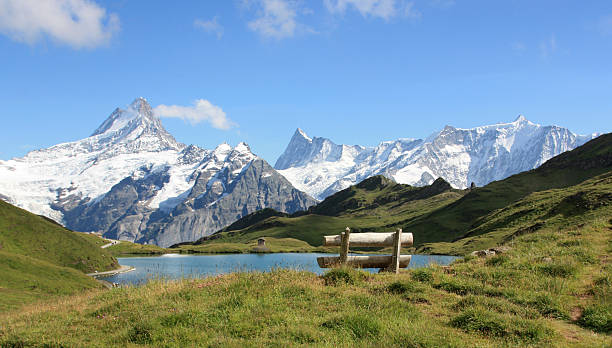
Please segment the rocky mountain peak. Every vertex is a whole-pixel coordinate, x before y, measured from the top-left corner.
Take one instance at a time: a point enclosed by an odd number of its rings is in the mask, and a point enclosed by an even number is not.
[[[275,164],[275,169],[285,169],[297,165],[305,160],[304,155],[312,152],[313,141],[301,128],[297,128],[292,137],[284,153],[280,156]],[[326,140],[325,138],[320,140]]]
[[[138,114],[145,117],[153,117],[153,111],[150,105],[146,99],[142,97],[138,97],[130,104],[129,108],[133,110]]]
[[[110,116],[95,130],[91,136],[97,138],[95,141],[106,147],[112,144],[118,144],[132,150],[136,150],[159,151],[169,149],[181,150],[185,146],[176,141],[173,136],[168,133],[163,126],[160,119],[154,115],[152,108],[145,98],[139,97],[134,100],[126,109],[116,108]]]
[[[293,137],[300,137],[308,141],[312,141],[312,139],[307,135],[305,131],[304,132],[301,128],[297,128],[295,132]]]
[[[524,115],[520,114],[519,114],[517,118],[513,121],[519,123],[527,121],[527,120]]]

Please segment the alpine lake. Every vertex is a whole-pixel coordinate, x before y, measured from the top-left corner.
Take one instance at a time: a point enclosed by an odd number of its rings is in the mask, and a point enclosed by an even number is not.
[[[117,257],[119,263],[123,266],[133,266],[134,270],[103,278],[104,280],[121,285],[138,285],[143,284],[152,279],[165,279],[198,278],[234,272],[264,272],[279,268],[287,268],[312,272],[318,274],[324,273],[327,269],[320,268],[317,263],[317,257],[334,255],[321,253],[267,253],[265,254],[227,254],[205,255],[181,254],[167,254],[160,256],[134,257]],[[436,255],[413,255],[408,268],[426,267],[432,264],[447,265],[457,258],[456,256]],[[379,269],[363,269],[375,273]]]

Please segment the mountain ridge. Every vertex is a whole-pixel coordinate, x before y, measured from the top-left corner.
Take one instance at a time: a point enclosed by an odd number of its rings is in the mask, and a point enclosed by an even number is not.
[[[299,189],[320,200],[351,185],[374,175],[382,174],[400,183],[421,186],[429,184],[440,176],[457,188],[466,188],[472,182],[480,186],[538,166],[554,156],[578,146],[599,135],[577,135],[564,128],[556,126],[542,126],[529,121],[521,114],[513,122],[496,124],[465,129],[448,126],[424,139],[403,138],[392,141],[383,141],[373,148],[356,145],[339,145],[326,138],[310,137],[301,129],[297,129],[284,152],[274,166]]]
[[[338,192],[304,212],[297,212],[291,215],[281,214],[271,211],[255,213],[237,221],[232,225],[196,243],[238,243],[251,242],[259,237],[293,238],[305,241],[314,246],[321,246],[323,235],[339,234],[347,225],[355,232],[365,231],[382,232],[401,228],[405,231],[413,233],[415,246],[420,252],[461,255],[472,251],[494,247],[525,231],[540,228],[547,221],[554,223],[565,221],[566,216],[581,215],[595,209],[606,209],[612,201],[612,196],[609,192],[612,175],[612,133],[602,135],[577,148],[554,157],[538,168],[520,173],[484,186],[461,190],[452,188],[449,183],[438,177],[430,186],[418,187],[397,183],[381,175],[372,177]],[[540,195],[556,205],[550,206],[537,202]],[[525,222],[524,216],[532,217]],[[530,206],[539,206],[534,211]]]

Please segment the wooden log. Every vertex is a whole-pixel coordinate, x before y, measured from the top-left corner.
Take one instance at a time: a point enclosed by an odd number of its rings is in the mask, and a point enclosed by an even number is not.
[[[351,233],[349,240],[351,247],[376,247],[393,246],[394,238],[396,232],[368,232],[364,233]],[[341,235],[330,235],[328,236],[324,236],[324,246],[341,246]],[[401,247],[413,246],[413,238],[412,233],[402,233],[401,238]]]
[[[347,256],[347,264],[353,267],[366,268],[388,268],[388,267],[392,260],[392,255],[360,255],[358,256]],[[328,268],[340,265],[340,256],[334,256],[332,257],[318,257],[317,260],[320,268]],[[406,268],[409,264],[411,259],[411,255],[400,255],[399,260],[399,268]]]
[[[402,233],[402,229],[397,229],[394,239],[393,251],[391,264],[389,266],[389,271],[394,273],[397,274],[399,273],[399,262],[401,251],[401,242],[400,244]]]
[[[346,227],[345,231],[341,236],[341,243],[340,260],[340,264],[346,264],[349,249],[350,235],[350,228]]]

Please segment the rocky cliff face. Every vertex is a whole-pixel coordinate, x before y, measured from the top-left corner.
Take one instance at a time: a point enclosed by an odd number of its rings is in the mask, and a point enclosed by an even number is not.
[[[146,100],[139,98],[125,109],[116,109],[90,137],[78,141],[56,145],[50,148],[34,151],[24,157],[0,162],[0,193],[2,198],[35,213],[45,215],[62,222],[69,228],[80,231],[98,231],[111,238],[157,244],[163,246],[185,241],[192,241],[209,234],[258,209],[268,207],[289,213],[305,209],[316,202],[312,198],[296,189],[263,160],[254,155],[246,144],[241,143],[234,147],[223,143],[213,150],[206,150],[193,145],[186,146],[177,142],[163,127]]]
[[[375,147],[337,145],[328,139],[308,136],[300,128],[296,131],[287,148],[275,164],[275,168],[297,188],[317,198],[321,199],[374,175],[382,174],[400,183],[421,186],[431,184],[438,176],[443,178],[456,188],[466,188],[473,182],[479,186],[505,178],[516,173],[535,168],[554,156],[582,145],[597,135],[580,136],[558,126],[541,126],[528,121],[522,115],[513,122],[466,129],[462,129],[449,126],[425,139],[401,139],[383,142]]]

